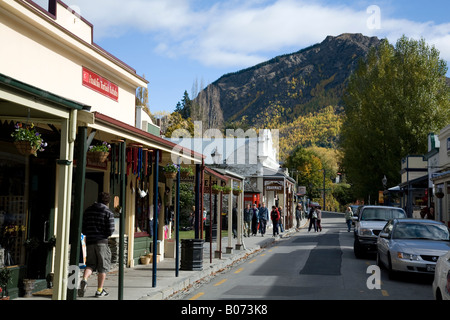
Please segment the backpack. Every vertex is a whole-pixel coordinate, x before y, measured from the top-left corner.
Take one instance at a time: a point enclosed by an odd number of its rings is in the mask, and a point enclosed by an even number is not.
[[[279,220],[279,213],[277,209],[274,211],[272,209],[271,214],[271,219],[274,220]]]

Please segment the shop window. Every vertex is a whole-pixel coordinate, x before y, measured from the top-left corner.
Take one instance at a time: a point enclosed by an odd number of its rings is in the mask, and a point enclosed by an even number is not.
[[[24,263],[24,244],[26,237],[27,206],[28,202],[25,191],[26,173],[26,159],[22,156],[12,153],[0,152],[0,256],[2,259],[0,266],[5,265],[15,265]]]

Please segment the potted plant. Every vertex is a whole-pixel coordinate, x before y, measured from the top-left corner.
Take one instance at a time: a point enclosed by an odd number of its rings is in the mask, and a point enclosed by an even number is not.
[[[169,162],[166,166],[163,167],[163,171],[167,179],[174,179],[176,176],[178,172],[179,168],[178,166],[174,164]]]
[[[11,135],[14,139],[14,143],[17,149],[21,154],[26,156],[31,155],[37,156],[37,151],[44,151],[44,147],[46,147],[47,143],[43,141],[42,137],[39,132],[37,132],[33,123],[30,125],[25,125],[21,123],[16,123],[15,130]]]
[[[211,189],[213,194],[217,194],[223,191],[223,188],[220,186],[216,184],[214,184]]]
[[[180,173],[182,177],[186,178],[190,176],[193,176],[193,172],[192,168],[188,166],[189,167],[180,167]]]
[[[236,188],[233,188],[233,194],[237,196],[238,195],[243,191],[238,187],[234,187]]]
[[[1,295],[0,300],[9,300],[9,296],[7,296],[7,286],[9,282],[10,284],[12,279],[11,272],[8,268],[4,267],[1,269],[0,270],[0,289]]]
[[[104,140],[101,144],[97,145],[90,146],[87,153],[87,157],[92,161],[94,162],[98,162],[102,163],[102,162],[106,161],[110,151],[111,147],[112,146],[105,141]]]
[[[222,189],[223,193],[226,194],[230,194],[232,189],[230,188],[232,187],[227,186],[223,186]]]

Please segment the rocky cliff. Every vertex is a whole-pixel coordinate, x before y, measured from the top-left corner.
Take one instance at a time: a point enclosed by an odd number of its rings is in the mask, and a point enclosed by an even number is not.
[[[250,126],[261,127],[271,127],[279,124],[275,118],[282,122],[287,123],[294,119],[320,110],[331,105],[337,107],[349,76],[357,65],[358,61],[366,55],[370,48],[379,44],[380,40],[375,37],[368,37],[361,34],[344,34],[337,36],[329,36],[320,43],[301,50],[297,52],[276,57],[268,61],[234,73],[226,74],[200,92],[193,102],[195,106],[193,118],[203,120],[204,127],[215,128],[223,128],[227,126],[233,126],[233,123],[244,123]]]

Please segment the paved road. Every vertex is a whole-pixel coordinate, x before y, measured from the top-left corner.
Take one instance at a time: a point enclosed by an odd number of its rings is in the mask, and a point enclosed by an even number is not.
[[[376,267],[375,257],[368,257],[364,259],[356,259],[353,253],[353,232],[347,232],[342,215],[332,214],[324,214],[322,232],[308,232],[307,227],[287,237],[275,242],[273,246],[269,247],[232,268],[182,294],[173,297],[173,299],[212,300],[255,300],[405,300],[429,300],[433,299],[431,288],[432,277],[412,277],[406,274],[395,281],[389,280],[386,270],[380,270]],[[375,268],[376,273],[372,274],[371,268]]]

